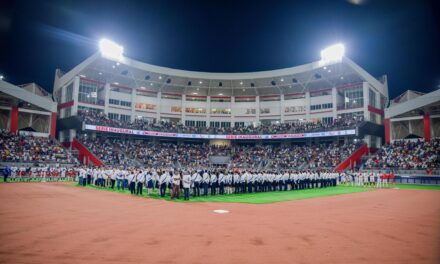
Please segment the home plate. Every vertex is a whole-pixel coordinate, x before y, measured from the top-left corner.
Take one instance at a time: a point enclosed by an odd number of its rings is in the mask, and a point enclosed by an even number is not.
[[[229,211],[228,210],[218,209],[217,210],[213,210],[214,213],[223,214],[229,213]]]

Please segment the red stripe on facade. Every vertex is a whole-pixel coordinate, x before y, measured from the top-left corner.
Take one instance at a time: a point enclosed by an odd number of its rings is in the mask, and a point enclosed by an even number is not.
[[[58,104],[57,109],[59,110],[65,108],[70,107],[74,105],[74,100],[70,101],[64,103]]]
[[[371,112],[378,114],[382,116],[384,116],[384,110],[379,109],[372,106],[368,105],[368,111]]]

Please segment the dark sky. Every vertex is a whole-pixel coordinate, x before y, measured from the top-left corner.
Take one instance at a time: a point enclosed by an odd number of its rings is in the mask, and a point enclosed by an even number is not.
[[[405,1],[342,0],[272,1],[162,1],[77,1],[9,1],[2,0],[0,6],[0,73],[4,75],[7,81],[17,84],[35,81],[48,90],[52,90],[55,69],[69,70],[95,52],[99,38],[106,37],[124,45],[126,56],[148,63],[180,69],[219,72],[239,72],[269,70],[299,65],[320,59],[320,49],[340,41],[346,45],[346,55],[375,76],[388,75],[390,94],[392,98],[406,90],[433,91],[440,83],[440,18],[438,1],[425,1],[421,0]]]

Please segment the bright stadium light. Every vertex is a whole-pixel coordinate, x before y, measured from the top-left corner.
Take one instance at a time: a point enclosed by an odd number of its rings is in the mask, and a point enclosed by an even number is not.
[[[111,59],[120,60],[123,58],[123,54],[124,50],[123,46],[121,46],[107,39],[101,39],[99,43],[99,47],[100,51],[103,56]]]
[[[344,55],[345,53],[345,47],[343,44],[339,43],[334,45],[333,45],[321,50],[321,60],[325,62],[333,62],[340,61]]]

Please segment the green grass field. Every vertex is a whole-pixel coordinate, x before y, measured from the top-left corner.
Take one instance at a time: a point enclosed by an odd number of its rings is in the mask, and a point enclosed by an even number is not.
[[[428,190],[440,190],[440,186],[438,185],[422,185],[404,184],[396,184],[397,189],[398,188],[405,189],[411,189]]]
[[[327,196],[331,196],[352,193],[375,190],[371,188],[353,187],[336,186],[338,187],[332,187],[321,189],[295,190],[296,191],[281,191],[260,193],[244,194],[217,195],[213,196],[210,195],[206,197],[194,197],[190,196],[190,201],[183,201],[183,194],[179,200],[171,200],[169,190],[167,190],[167,195],[162,199],[158,194],[156,189],[148,198],[170,201],[181,202],[215,202],[238,203],[261,204],[304,199]],[[101,188],[91,185],[84,187],[98,190],[115,192],[123,194],[130,194],[129,190],[121,191],[105,188]],[[144,189],[143,197],[146,197],[146,190]],[[74,184],[80,188],[80,185]]]
[[[332,187],[321,189],[295,190],[296,191],[281,191],[260,193],[244,194],[219,195],[213,196],[210,195],[206,197],[193,197],[191,196],[189,201],[183,201],[183,193],[179,200],[171,200],[177,202],[214,202],[239,203],[260,204],[305,199],[319,197],[330,196],[375,190],[374,188],[353,187],[345,186],[338,186],[336,187]],[[395,188],[407,189],[430,190],[440,190],[440,186],[430,185],[397,184],[396,184]],[[130,195],[128,190],[123,191],[113,190],[109,188],[100,188],[93,185],[89,185],[85,188],[88,188],[103,191],[107,191]],[[171,201],[169,191],[167,188],[167,194],[165,198],[161,198],[158,194],[156,189],[148,198],[151,199],[155,199]],[[72,185],[81,188],[78,184],[71,182]],[[143,196],[146,197],[146,189],[144,188]],[[0,183],[3,183],[3,177],[0,177]]]

